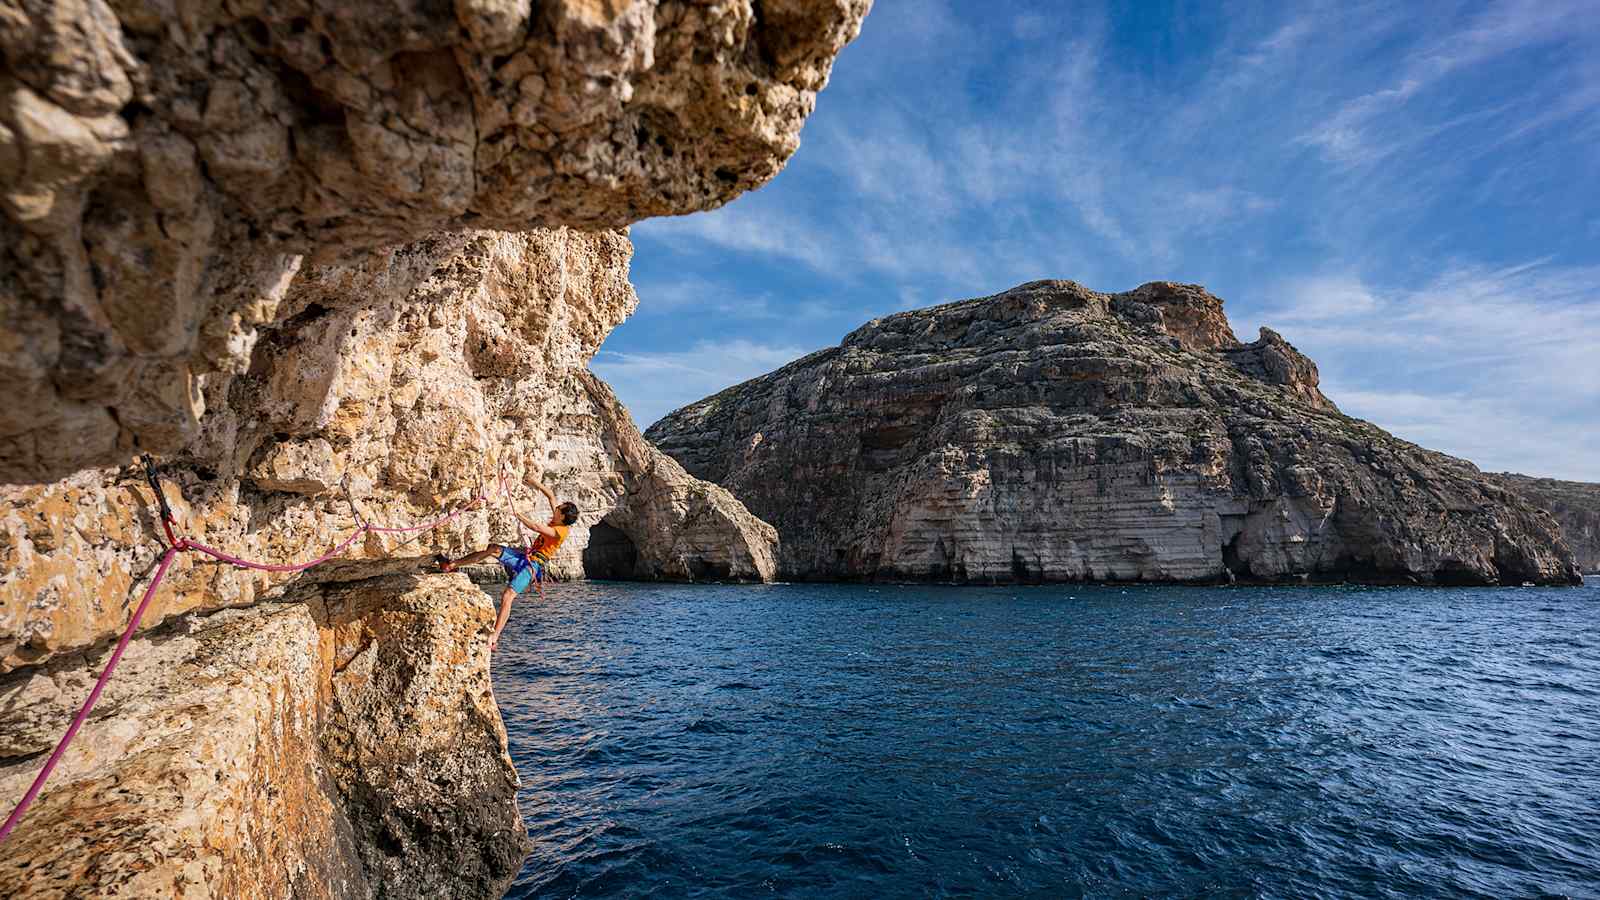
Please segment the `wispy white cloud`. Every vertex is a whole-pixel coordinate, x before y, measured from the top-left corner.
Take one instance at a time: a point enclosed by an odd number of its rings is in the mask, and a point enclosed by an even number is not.
[[[1295,50],[1317,31],[1312,21],[1303,18],[1292,20],[1283,24],[1269,36],[1257,44],[1255,50],[1241,61],[1248,65],[1258,66],[1274,57]]]
[[[1489,469],[1521,468],[1539,474],[1600,481],[1600,363],[1600,267],[1564,267],[1540,260],[1510,267],[1453,266],[1416,289],[1377,288],[1350,274],[1289,282],[1279,290],[1284,300],[1261,317],[1323,365],[1328,395],[1346,409],[1418,443],[1466,457]]]
[[[1022,260],[1010,235],[978,233],[958,226],[955,219],[930,212],[943,201],[937,196],[906,193],[896,202],[865,209],[849,221],[837,222],[770,209],[753,196],[715,211],[681,219],[648,221],[634,227],[635,239],[658,240],[681,253],[729,251],[771,261],[787,261],[846,283],[873,277],[936,281],[954,292],[979,291],[1018,276],[1007,262]],[[641,300],[648,302],[646,292],[640,290]],[[1030,271],[1022,279],[1039,276]]]
[[[1508,0],[1484,5],[1478,13],[1458,25],[1441,28],[1431,38],[1415,44],[1394,68],[1394,80],[1387,86],[1348,99],[1322,121],[1297,138],[1297,142],[1318,147],[1329,161],[1346,166],[1360,166],[1378,161],[1401,148],[1458,125],[1512,111],[1520,118],[1507,128],[1507,135],[1520,135],[1579,112],[1580,106],[1539,110],[1503,107],[1447,116],[1443,122],[1433,122],[1433,111],[1406,115],[1405,108],[1420,95],[1437,90],[1448,78],[1465,76],[1476,66],[1494,62],[1510,53],[1549,43],[1570,41],[1596,32],[1600,19],[1592,2],[1561,2],[1557,0]]]
[[[1184,190],[1176,195],[1178,204],[1195,228],[1212,227],[1240,217],[1255,215],[1270,211],[1278,205],[1277,201],[1237,187],[1225,185],[1207,188],[1195,188]]]
[[[1600,438],[1588,420],[1548,417],[1511,399],[1462,393],[1428,394],[1402,390],[1365,390],[1332,383],[1324,386],[1345,412],[1373,422],[1414,443],[1467,459],[1486,471],[1506,471],[1600,482]]]
[[[1380,302],[1360,278],[1348,275],[1293,279],[1278,289],[1285,296],[1284,304],[1268,313],[1276,322],[1299,324],[1308,321],[1365,317],[1378,310]]]
[[[699,321],[769,323],[775,320],[806,322],[840,318],[851,319],[860,314],[858,310],[822,299],[802,299],[765,292],[749,296],[738,290],[703,277],[688,277],[669,280],[638,280],[635,285],[640,301],[636,316],[647,318],[658,316],[682,317],[686,312],[692,313]]]
[[[811,352],[799,346],[782,343],[767,344],[745,339],[724,340],[700,340],[687,350],[649,353],[629,353],[601,350],[591,363],[591,369],[604,380],[624,399],[637,425],[643,430],[668,413],[730,386],[766,373]]]
[[[1481,5],[1462,27],[1443,29],[1420,47],[1408,60],[1409,68],[1419,78],[1431,80],[1532,45],[1566,41],[1600,32],[1600,19],[1591,0],[1501,0]]]
[[[636,235],[646,236],[691,249],[696,243],[727,250],[795,261],[819,270],[836,268],[839,261],[831,229],[821,222],[772,210],[756,213],[749,204],[734,203],[710,212],[688,216],[658,219],[639,224],[633,229]]]
[[[1375,137],[1368,126],[1372,120],[1406,103],[1423,86],[1419,80],[1408,79],[1395,86],[1357,97],[1346,102],[1309,132],[1298,138],[1298,142],[1318,147],[1332,161],[1349,166],[1370,163],[1390,154],[1399,143]]]
[[[688,249],[696,244],[792,262],[846,279],[876,276],[947,284],[949,294],[980,293],[1032,278],[1064,276],[1093,281],[1107,248],[1119,258],[1158,268],[1169,263],[1183,235],[1233,227],[1278,209],[1280,200],[1228,178],[1245,166],[1205,166],[1218,174],[1171,166],[1152,171],[1137,149],[1149,136],[1129,127],[1119,101],[1132,89],[1107,75],[1108,44],[1105,23],[1090,15],[1073,23],[1072,38],[1019,54],[1007,69],[1010,91],[995,104],[952,94],[934,106],[881,101],[877,92],[859,115],[833,117],[813,127],[793,168],[826,172],[835,184],[833,195],[778,207],[757,193],[707,215],[642,223],[635,233]],[[1262,53],[1286,52],[1310,30],[1307,22],[1280,26],[1262,41]],[[946,6],[937,3],[922,26],[966,47],[981,36],[955,36]],[[911,15],[907,5],[883,4],[873,14],[880,32]],[[1069,231],[1088,231],[1100,246],[1058,238]],[[1170,143],[1183,127],[1174,123],[1159,142]],[[1150,123],[1168,118],[1165,110],[1150,110]],[[1019,221],[1042,226],[1019,234]]]
[[[1337,401],[1486,465],[1543,429],[1557,446],[1585,446],[1568,422],[1600,423],[1593,390],[1596,313],[1582,282],[1598,283],[1594,198],[1600,193],[1600,20],[1592,0],[1447,0],[1421,5],[1303,0],[1288,5],[1228,0],[1205,27],[1174,20],[1164,32],[1140,11],[1137,29],[1117,20],[1128,5],[962,4],[947,0],[878,0],[859,41],[845,51],[794,160],[774,184],[711,214],[642,223],[635,231],[641,258],[670,253],[672,276],[642,281],[636,346],[671,347],[657,314],[703,309],[710,335],[739,335],[760,346],[828,344],[872,315],[996,291],[1041,276],[1072,278],[1101,289],[1122,289],[1160,277],[1203,282],[1230,298],[1230,313],[1276,326],[1317,360]],[[1522,468],[1574,474],[1555,449]],[[742,370],[673,402],[693,400],[749,373]],[[1547,257],[1536,266],[1511,268],[1500,262]],[[1434,411],[1405,406],[1421,396]]]

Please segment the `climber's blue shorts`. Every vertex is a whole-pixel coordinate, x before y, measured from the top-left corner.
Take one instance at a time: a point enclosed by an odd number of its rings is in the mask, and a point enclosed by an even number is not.
[[[506,572],[512,588],[518,593],[526,591],[536,577],[542,577],[542,564],[537,560],[530,560],[524,552],[510,547],[502,547],[498,560]]]

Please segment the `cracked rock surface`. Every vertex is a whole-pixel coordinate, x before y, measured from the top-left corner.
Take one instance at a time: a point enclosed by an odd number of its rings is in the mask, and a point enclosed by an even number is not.
[[[428,521],[508,476],[524,513],[548,514],[522,479],[535,468],[584,514],[552,566],[562,576],[767,580],[774,570],[776,533],[720,488],[694,479],[647,443],[587,361],[638,301],[626,277],[632,248],[622,228],[639,218],[711,209],[768,180],[785,164],[838,52],[855,34],[871,0],[496,0],[162,4],[137,0],[0,0],[0,424],[0,794],[19,796],[77,705],[161,552],[151,490],[129,460],[140,451],[159,455],[163,488],[188,536],[250,559],[287,563],[317,556],[365,520],[388,526]],[[527,852],[502,725],[486,686],[487,599],[462,576],[427,577],[391,561],[523,540],[505,509],[482,509],[416,535],[366,535],[344,561],[303,576],[261,574],[184,556],[156,597],[120,673],[41,798],[0,854],[0,896],[499,897]]]
[[[871,0],[458,0],[452,2],[235,2],[170,6],[138,0],[6,0],[0,13],[0,384],[14,401],[0,407],[0,482],[50,482],[83,468],[119,463],[132,449],[175,452],[199,434],[212,379],[248,367],[251,347],[303,262],[345,261],[444,229],[618,228],[642,218],[711,209],[772,178],[790,156],[838,51],[857,32]]]
[[[204,426],[182,451],[161,458],[164,489],[187,536],[244,558],[273,562],[311,560],[356,529],[355,512],[382,526],[429,522],[485,490],[498,490],[502,467],[524,516],[549,517],[548,505],[521,479],[537,463],[560,499],[577,502],[583,514],[553,563],[559,577],[769,581],[775,571],[776,533],[723,489],[692,477],[646,442],[609,389],[586,369],[605,336],[635,308],[638,300],[626,277],[632,246],[622,233],[555,229],[516,234],[477,232],[440,236],[369,255],[358,263],[301,266],[272,311],[273,325],[254,346],[247,370],[209,380]],[[122,629],[141,576],[161,553],[152,495],[137,466],[87,470],[49,485],[0,485],[0,672],[109,639]],[[147,628],[182,612],[246,605],[273,595],[290,578],[203,561],[172,575],[146,615]],[[355,559],[438,551],[458,556],[492,542],[518,544],[524,536],[502,504],[469,512],[436,529],[409,535],[369,535],[348,552]]]
[[[1574,583],[1579,572],[1554,520],[1464,461],[1424,449],[1343,414],[1319,391],[1316,365],[1269,328],[1253,344],[1236,341],[1218,299],[1196,286],[1156,283],[1111,296],[1069,282],[1042,280],[1000,294],[876,319],[830,348],[677,411],[651,427],[645,435],[694,475],[721,484],[779,531],[781,578],[953,581],[962,582],[1312,580],[1439,584]]]
[[[1508,473],[1497,473],[1491,476],[1500,483],[1523,497],[1531,504],[1548,512],[1559,523],[1564,539],[1571,548],[1582,571],[1592,574],[1600,574],[1600,484],[1567,481]]]
[[[499,897],[513,879],[530,845],[515,802],[516,780],[490,684],[486,638],[496,615],[492,602],[463,576],[416,575],[419,560],[319,571],[294,585],[283,602],[182,618],[134,640],[96,712],[0,856],[0,894],[10,898],[121,897],[332,898],[395,897]],[[0,679],[0,797],[19,797],[81,701],[108,652],[103,649]]]

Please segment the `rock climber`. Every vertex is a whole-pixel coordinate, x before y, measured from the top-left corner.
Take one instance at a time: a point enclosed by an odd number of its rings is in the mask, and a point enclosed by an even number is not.
[[[454,572],[459,566],[475,563],[495,555],[507,574],[510,584],[502,591],[500,609],[490,643],[491,652],[496,649],[499,637],[508,620],[512,603],[516,596],[529,588],[536,580],[542,582],[551,559],[568,535],[571,525],[579,520],[579,508],[570,501],[558,505],[554,493],[540,479],[541,471],[536,466],[528,472],[529,483],[547,498],[552,515],[546,524],[524,516],[512,506],[509,511],[524,525],[538,534],[531,547],[522,549],[491,543],[487,548],[453,560],[441,555],[437,559],[442,572]]]

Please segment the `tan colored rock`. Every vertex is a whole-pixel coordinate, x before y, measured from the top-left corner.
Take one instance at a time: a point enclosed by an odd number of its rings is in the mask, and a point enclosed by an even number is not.
[[[515,485],[535,464],[586,516],[554,562],[566,576],[581,575],[591,526],[636,549],[635,577],[768,577],[775,535],[728,496],[644,448],[632,424],[584,368],[600,343],[637,303],[626,275],[631,246],[617,228],[644,217],[713,208],[774,176],[790,155],[837,52],[856,32],[870,0],[750,1],[461,0],[452,4],[153,4],[99,0],[0,1],[0,391],[0,672],[11,672],[2,730],[13,758],[45,749],[87,689],[88,665],[122,625],[161,548],[153,494],[130,459],[137,450],[162,454],[163,490],[188,536],[251,559],[282,563],[316,557],[366,519],[390,526],[425,521],[483,491],[505,469]],[[186,556],[156,597],[121,675],[33,812],[0,853],[0,892],[8,896],[495,896],[524,854],[499,717],[486,691],[480,640],[487,605],[459,579],[392,579],[321,588],[308,579],[368,578],[390,558],[520,540],[505,509],[485,509],[413,536],[367,534],[349,553],[358,561],[305,576],[268,575]],[[0,789],[17,796],[34,766],[0,768]],[[518,486],[517,503],[541,516],[533,491]]]
[[[1133,321],[1149,324],[1175,339],[1183,349],[1194,351],[1220,350],[1238,347],[1238,342],[1224,313],[1222,301],[1197,285],[1187,285],[1170,282],[1152,282],[1112,298],[1111,303],[1118,314]]]
[[[515,798],[516,777],[489,684],[487,642],[495,608],[485,595],[460,577],[404,574],[417,563],[400,561],[378,576],[372,564],[323,571],[288,588],[286,600],[208,615],[189,615],[133,642],[94,714],[0,855],[0,895],[13,898],[116,897],[260,897],[499,896],[514,877],[528,846]],[[0,796],[19,797],[80,703],[106,654],[104,647],[85,660],[70,658],[9,676],[0,687],[9,700],[0,714],[0,758],[23,759],[0,767]]]
[[[1268,328],[1249,346],[1235,341],[1219,300],[1198,287],[1156,283],[1118,296],[1097,293],[1070,282],[1043,281],[1000,294],[876,319],[831,348],[672,413],[645,434],[694,475],[718,482],[779,530],[783,578],[946,580],[967,582],[1108,581],[1331,580],[1420,583],[1572,583],[1578,571],[1553,521],[1463,461],[1420,448],[1343,414],[1319,392],[1316,366]]]
[[[602,422],[601,440],[607,456],[617,460],[622,496],[615,508],[591,529],[583,558],[584,571],[591,577],[634,579],[771,581],[777,576],[777,530],[753,515],[724,488],[689,476],[682,466],[644,440],[609,387],[586,371],[579,381]]]
[[[252,362],[244,375],[214,374],[208,382],[204,427],[185,452],[161,459],[169,498],[188,536],[247,559],[285,563],[317,557],[359,526],[350,500],[376,525],[424,523],[492,488],[504,463],[524,515],[549,516],[543,498],[519,482],[535,460],[562,499],[577,502],[584,514],[554,562],[561,578],[583,577],[592,528],[620,553],[634,553],[629,569],[595,558],[588,562],[608,577],[769,580],[774,570],[776,534],[722,489],[692,478],[648,445],[615,398],[585,367],[603,339],[638,303],[626,274],[632,248],[624,234],[558,230],[512,235],[482,232],[435,237],[345,265],[301,266],[252,343]],[[137,581],[159,555],[160,530],[142,473],[132,466],[78,473],[56,484],[0,486],[0,672],[104,640],[122,629]],[[151,627],[180,612],[249,605],[287,578],[204,563],[183,569],[155,601],[145,622]],[[434,531],[411,535],[371,535],[350,551],[359,559],[428,552],[460,554],[494,541],[518,545],[525,536],[504,507],[469,513]]]
[[[82,468],[117,464],[126,449],[177,452],[199,433],[211,373],[241,371],[249,361],[250,335],[283,286],[271,276],[302,254],[345,262],[442,229],[616,228],[645,217],[711,209],[772,178],[798,146],[798,135],[839,49],[856,34],[870,0],[544,2],[468,0],[453,4],[204,4],[175,8],[93,0],[14,0],[0,8],[0,311],[0,385],[18,400],[0,414],[0,482],[49,482]]]
[[[253,467],[250,477],[258,488],[264,491],[275,491],[311,495],[327,494],[336,490],[342,468],[329,441],[318,436],[307,441],[274,443],[267,450],[262,460]]]

